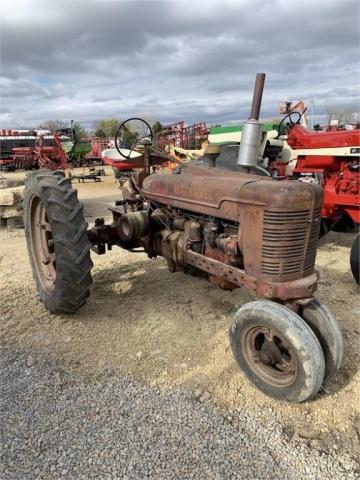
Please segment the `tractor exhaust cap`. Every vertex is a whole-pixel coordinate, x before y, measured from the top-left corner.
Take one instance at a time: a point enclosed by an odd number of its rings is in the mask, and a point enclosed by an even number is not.
[[[262,125],[259,121],[260,110],[265,80],[265,73],[257,73],[256,78],[250,115],[248,120],[244,122],[241,139],[237,163],[237,165],[247,168],[256,168],[258,164],[259,147],[260,147],[262,132]]]

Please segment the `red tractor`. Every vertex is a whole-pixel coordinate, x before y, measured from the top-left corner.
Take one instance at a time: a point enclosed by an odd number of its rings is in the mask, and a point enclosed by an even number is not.
[[[257,164],[262,128],[259,117],[265,74],[258,74],[250,116],[244,127],[239,153],[231,164],[223,163],[216,148],[210,148],[202,159],[180,167],[172,174],[154,173],[154,166],[163,163],[165,154],[152,146],[153,135],[145,121],[131,149],[127,143],[129,132],[125,124],[120,130],[116,144],[119,151],[131,160],[137,151],[141,155],[142,163],[123,186],[121,197],[112,209],[113,221],[108,224],[101,218],[96,219],[94,227],[88,229],[77,195],[70,182],[60,171],[41,170],[27,175],[24,205],[25,232],[32,271],[41,300],[51,312],[74,312],[84,304],[90,292],[92,263],[89,250],[102,254],[116,245],[129,251],[144,251],[149,258],[164,257],[171,272],[188,270],[207,276],[212,284],[223,289],[248,288],[261,298],[240,307],[230,328],[230,342],[235,359],[249,380],[264,393],[277,399],[301,402],[313,397],[325,382],[335,374],[340,367],[343,351],[343,341],[340,327],[328,307],[313,297],[320,276],[314,268],[320,225],[320,214],[323,196],[320,185],[271,178],[266,170]]]
[[[291,153],[289,159],[293,166],[290,176],[304,182],[316,183],[322,186],[324,190],[324,195],[321,212],[322,222],[321,234],[325,234],[336,227],[347,228],[360,225],[360,129],[340,129],[325,131],[311,131],[299,124],[302,115],[297,112],[289,112],[282,120],[279,129],[289,120],[285,128],[287,134],[286,139],[286,145]],[[355,280],[360,283],[359,263],[360,237],[356,237],[351,250],[350,263],[352,272]],[[287,166],[284,162],[272,162],[270,169],[275,169],[279,176],[288,175]],[[291,162],[294,157],[295,161]]]

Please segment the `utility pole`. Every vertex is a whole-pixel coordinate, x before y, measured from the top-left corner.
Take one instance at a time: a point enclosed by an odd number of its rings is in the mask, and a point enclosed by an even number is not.
[[[313,97],[310,97],[309,100],[309,108],[310,112],[309,117],[310,119],[309,126],[312,131],[314,127],[314,112],[315,102]]]

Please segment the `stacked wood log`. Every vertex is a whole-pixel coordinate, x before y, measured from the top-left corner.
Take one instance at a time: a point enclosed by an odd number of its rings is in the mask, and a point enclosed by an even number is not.
[[[24,184],[20,186],[11,187],[5,188],[0,188],[0,219],[1,227],[4,228],[10,229],[23,227],[23,210],[24,188],[25,190]]]
[[[24,184],[24,180],[16,179],[10,179],[6,177],[4,177],[1,173],[0,175],[0,189],[8,188],[12,187],[23,186]]]

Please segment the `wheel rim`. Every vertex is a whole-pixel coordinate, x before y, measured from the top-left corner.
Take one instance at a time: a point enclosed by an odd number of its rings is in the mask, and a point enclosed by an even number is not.
[[[55,289],[56,273],[56,262],[53,238],[48,218],[44,206],[39,197],[33,196],[30,202],[30,226],[31,248],[32,257],[43,289],[50,295]]]
[[[276,387],[285,387],[290,385],[295,381],[297,374],[297,364],[294,350],[291,345],[280,332],[272,328],[259,325],[253,325],[246,330],[242,338],[242,348],[243,354],[247,362],[256,375],[269,384]]]

